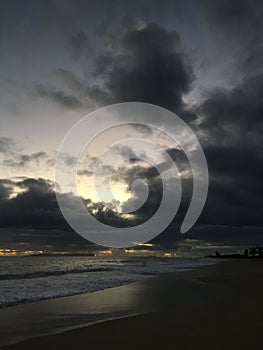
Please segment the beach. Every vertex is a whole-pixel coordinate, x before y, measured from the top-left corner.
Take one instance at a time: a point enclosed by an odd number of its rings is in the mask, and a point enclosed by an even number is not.
[[[259,260],[245,260],[223,261],[213,266],[201,267],[188,271],[163,274],[159,277],[93,293],[88,293],[71,297],[60,298],[29,303],[10,307],[0,310],[1,345],[5,336],[5,344],[16,343],[11,345],[2,346],[1,349],[70,349],[74,348],[119,349],[164,349],[262,349],[263,317],[263,262]]]

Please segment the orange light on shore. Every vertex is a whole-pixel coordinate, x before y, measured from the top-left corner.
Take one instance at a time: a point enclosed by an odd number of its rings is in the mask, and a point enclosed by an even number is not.
[[[103,250],[101,251],[96,251],[98,252],[94,253],[94,256],[98,257],[96,256],[114,255],[113,254],[112,250]]]
[[[24,255],[29,255],[38,254],[42,254],[45,252],[42,250],[28,250],[21,253]]]
[[[17,255],[17,251],[16,250],[8,249],[0,249],[0,256],[8,256]]]
[[[164,253],[164,257],[172,257],[172,254],[170,253]]]
[[[0,256],[23,256],[28,255],[41,254],[45,253],[41,250],[31,250],[21,251],[13,249],[0,249]]]
[[[153,245],[155,244],[147,243],[142,243],[138,244],[138,246],[151,247],[155,246]]]

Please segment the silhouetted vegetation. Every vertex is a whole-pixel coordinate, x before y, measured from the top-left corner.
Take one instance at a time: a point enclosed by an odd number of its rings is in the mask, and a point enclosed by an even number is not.
[[[217,251],[216,250],[215,254],[210,254],[209,257],[224,258],[235,258],[244,259],[259,258],[263,258],[263,247],[259,246],[255,245],[257,246],[250,247],[249,249],[245,249],[243,253],[228,254],[224,254]]]

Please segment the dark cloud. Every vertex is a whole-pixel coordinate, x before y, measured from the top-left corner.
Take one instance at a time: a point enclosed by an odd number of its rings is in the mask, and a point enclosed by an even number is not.
[[[261,147],[255,148],[252,144],[245,143],[241,149],[241,145],[227,145],[223,146],[221,145],[213,146],[209,145],[205,150],[206,158],[209,165],[210,177],[215,179],[231,179],[237,183],[240,181],[247,181],[248,184],[259,183],[263,176],[263,148]]]
[[[64,86],[57,88],[51,86],[40,85],[36,87],[38,94],[54,101],[66,108],[77,108],[82,106],[84,101],[86,105],[103,105],[112,103],[133,101],[153,103],[170,109],[177,112],[186,119],[194,119],[195,115],[186,109],[182,96],[191,90],[194,79],[193,72],[183,51],[178,34],[174,31],[167,30],[155,23],[147,23],[126,17],[122,17],[113,22],[108,30],[107,42],[99,54],[92,58],[89,69],[89,73],[85,72],[80,80],[74,73],[63,69],[58,69],[55,74],[64,82]],[[84,34],[78,34],[74,39],[75,46],[83,50],[87,44]]]
[[[25,250],[26,249],[44,249],[45,251],[64,250],[82,250],[84,245],[86,247],[91,244],[82,238],[70,228],[59,210],[54,189],[53,182],[42,179],[25,178],[21,180],[12,180],[0,179],[0,238],[2,247]]]
[[[23,154],[19,155],[19,154],[15,155],[11,158],[4,159],[3,161],[3,165],[6,166],[13,168],[22,168],[36,166],[46,163],[46,165],[54,165],[54,160],[50,158],[48,154],[45,152],[41,151],[36,153],[28,154]]]
[[[21,180],[16,180],[0,179],[0,226],[1,228],[28,229],[32,230],[32,240],[34,243],[34,235],[38,235],[39,230],[45,231],[47,236],[51,235],[50,238],[52,242],[52,234],[47,230],[63,232],[71,232],[74,237],[77,236],[68,225],[60,211],[58,206],[54,189],[54,183],[44,179],[25,178]],[[108,225],[118,227],[128,226],[134,224],[123,216],[116,213],[113,210],[107,209],[103,203],[94,203],[89,199],[83,200],[91,214],[101,221]],[[69,243],[74,239],[66,233],[64,244]]]
[[[244,56],[244,57],[240,62],[238,66],[238,74],[241,75],[241,79],[245,79],[249,77],[255,77],[263,74],[263,45],[261,42],[261,44],[248,51]]]
[[[175,220],[156,241],[172,246],[182,237],[186,238],[235,244],[259,242],[262,237],[262,210],[263,146],[262,142],[263,124],[263,84],[262,57],[263,3],[259,1],[233,0],[213,1],[201,0],[181,3],[174,1],[161,2],[147,1],[141,6],[141,13],[136,12],[137,5],[130,1],[117,5],[111,1],[102,1],[91,5],[84,1],[67,1],[63,9],[56,0],[33,8],[17,3],[15,12],[11,5],[6,5],[9,10],[0,15],[5,25],[8,15],[16,25],[13,31],[6,31],[4,36],[10,38],[3,52],[9,52],[9,57],[20,56],[13,53],[28,51],[32,58],[38,50],[33,51],[33,46],[41,49],[38,43],[48,43],[39,52],[49,52],[50,58],[59,41],[75,61],[63,61],[60,69],[54,69],[61,56],[55,54],[52,81],[35,85],[35,94],[51,101],[66,109],[93,107],[124,101],[141,101],[160,105],[176,112],[195,127],[206,154],[210,175],[210,186],[206,205],[197,225],[186,236],[175,235],[188,205],[192,187],[191,177],[182,180],[187,195],[182,201],[181,211]],[[74,242],[73,233],[61,215],[57,206],[52,183],[44,180],[24,179],[16,180],[0,180],[0,226],[4,229],[24,230],[25,235],[32,229],[38,242],[48,242],[48,235],[57,242]],[[90,200],[84,200],[92,214],[110,225],[123,227],[140,223],[150,217],[157,209],[162,197],[162,185],[158,172],[152,167],[140,163],[135,158],[126,166],[121,167],[112,177],[130,184],[136,177],[145,180],[149,186],[149,196],[143,207],[134,214],[132,222],[110,209],[105,209],[104,203],[94,203]],[[190,47],[191,58],[194,66],[208,58],[203,65],[202,75],[210,67],[229,73],[228,84],[223,85],[224,80],[217,76],[221,87],[199,94],[202,98],[190,112],[182,99],[193,87],[195,80],[194,73],[185,54],[185,46]],[[6,157],[2,164],[13,168],[26,166],[50,159],[43,151],[27,155],[17,151],[15,142],[4,136],[0,140],[0,153]],[[181,170],[189,170],[189,165],[182,152],[175,148],[167,150]],[[28,90],[24,82],[16,84],[7,78],[9,97]],[[88,8],[91,14],[87,25],[77,21],[80,15],[86,16]],[[186,24],[186,12],[195,12],[193,23]],[[37,7],[40,11],[34,27],[28,18],[33,17]],[[132,150],[124,148],[121,155],[134,157]],[[64,160],[68,165],[75,164],[75,160],[66,155]],[[139,14],[133,18],[119,17],[122,13]],[[11,106],[15,103],[3,95],[4,104]],[[184,25],[180,27],[176,11],[181,14]],[[89,169],[81,168],[82,175],[91,175]],[[204,81],[214,80],[213,72],[205,77]],[[37,62],[46,69],[44,56]],[[29,21],[28,25],[21,23],[21,14]],[[196,49],[203,34],[205,43]],[[99,25],[94,25],[99,12],[101,16]],[[181,38],[192,37],[188,42],[181,43]],[[20,49],[8,51],[8,45]],[[25,42],[33,43],[29,50]],[[144,128],[145,137],[151,132]],[[91,49],[91,38],[95,47]],[[104,168],[101,172],[113,170]],[[174,31],[175,25],[181,30]],[[216,46],[216,54],[211,52]],[[26,55],[21,62],[28,60]],[[28,236],[32,240],[33,233]]]
[[[207,203],[196,227],[184,235],[179,234],[179,228],[189,204],[190,197],[183,197],[182,203],[176,218],[164,232],[153,241],[163,246],[176,247],[179,241],[189,238],[193,238],[219,242],[222,234],[221,242],[236,243],[238,227],[242,228],[244,242],[252,241],[259,242],[259,230],[263,225],[261,209],[262,185],[259,181],[248,182],[246,177],[236,179],[233,165],[232,170],[232,177],[230,177],[231,170],[226,172],[227,176],[220,174],[220,159],[218,159],[219,164],[212,169],[212,176]],[[64,219],[58,208],[52,182],[42,179],[34,179],[27,178],[20,180],[0,180],[0,225],[3,238],[2,242],[8,241],[7,235],[3,234],[13,227],[17,242],[30,242],[31,246],[45,244],[57,245],[69,249],[69,244],[76,244],[75,249],[79,249],[80,245],[89,244],[72,231]],[[108,225],[116,227],[124,227],[137,225],[149,219],[158,208],[162,197],[162,187],[161,180],[157,171],[151,168],[139,167],[132,162],[133,170],[127,171],[125,181],[131,181],[138,176],[146,181],[149,187],[149,197],[145,204],[130,219],[105,207],[104,203],[94,203],[89,199],[83,200],[90,212],[99,220]],[[191,194],[192,179],[184,179],[184,186]],[[217,149],[210,157],[216,157]],[[250,227],[247,231],[248,236],[246,238],[246,227]]]
[[[262,213],[262,202],[263,188],[262,184],[263,172],[263,145],[262,141],[263,123],[263,105],[262,101],[263,89],[263,74],[253,74],[259,69],[259,65],[251,65],[247,64],[239,68],[242,73],[240,80],[233,88],[212,90],[207,94],[206,98],[200,105],[197,112],[202,119],[198,129],[205,135],[203,139],[210,175],[210,183],[207,203],[198,222],[209,225],[225,225],[229,226],[258,228],[263,226]]]
[[[77,77],[74,73],[68,70],[59,68],[61,69],[59,69],[55,70],[54,75],[57,81],[57,83],[60,82],[61,87],[67,88],[68,92],[68,93],[72,93],[82,97],[83,98],[87,97],[87,96],[89,92],[88,86],[84,76],[81,78]]]
[[[249,231],[253,232],[263,226],[262,213],[262,202],[263,188],[261,179],[263,175],[263,145],[262,141],[263,123],[263,105],[262,101],[263,91],[263,82],[261,52],[260,46],[255,46],[253,50],[248,50],[240,60],[236,68],[236,80],[234,86],[230,88],[213,89],[207,93],[203,102],[197,107],[197,113],[201,119],[198,130],[201,134],[210,173],[210,186],[206,205],[198,223],[222,227],[226,224],[228,235],[228,241],[233,242],[237,237],[237,227],[242,228],[242,237],[247,230],[247,239],[252,241],[254,236]],[[221,30],[235,30],[235,26],[241,26],[238,32],[241,36],[244,29],[248,29],[250,35],[257,36],[254,32],[257,21],[261,21],[255,11],[257,7],[251,9],[251,3],[240,2],[240,9],[235,13],[230,12],[225,14],[225,20],[223,14],[229,6],[234,8],[239,2],[233,2],[219,4],[215,3],[215,8],[212,12],[217,10],[218,5],[223,12],[217,13],[218,19],[214,25],[226,26]],[[222,239],[226,240],[226,234],[222,234]],[[233,17],[232,24],[229,18]],[[222,6],[226,6],[224,12]],[[257,241],[259,235],[257,230]]]
[[[38,84],[36,87],[36,93],[41,97],[42,97],[46,98],[56,103],[62,107],[72,109],[79,108],[83,106],[83,103],[76,97],[72,95],[67,94],[67,93],[60,90],[58,90],[52,86],[48,86],[43,84]]]
[[[61,224],[65,228],[65,223],[60,214],[58,208],[55,195],[53,189],[52,183],[46,180],[40,179],[32,179],[28,178],[21,181],[6,183],[6,180],[1,180],[1,193],[5,194],[0,203],[0,227],[12,227],[51,228],[55,228]],[[8,198],[7,194],[16,194]]]
[[[89,40],[87,36],[84,32],[79,32],[74,35],[70,36],[66,42],[66,46],[70,53],[73,59],[78,60],[82,58],[88,58],[92,51],[92,48]]]
[[[131,191],[132,182],[139,179],[143,181],[147,185],[148,189],[148,197],[146,201],[138,210],[133,213],[133,221],[137,224],[142,223],[151,218],[151,217],[156,211],[158,209],[162,199],[162,192],[163,188],[162,181],[158,172],[155,167],[151,166],[147,163],[135,158],[128,161],[123,162],[121,166],[112,174],[112,180],[118,183],[122,182],[126,184]],[[130,212],[134,205],[134,203],[141,203],[140,196],[142,195],[141,191],[137,191],[133,193],[132,199],[122,203],[122,210],[126,212]]]
[[[18,147],[16,143],[15,143],[13,139],[6,137],[0,137],[0,153],[5,154],[3,155],[8,155],[13,153],[13,152],[17,151]]]
[[[157,169],[153,166],[141,160],[135,158],[125,162],[112,174],[112,181],[123,182],[130,188],[133,181],[137,179],[144,181],[148,188],[148,197],[144,204],[139,209],[134,212],[134,219],[137,224],[149,220],[155,213],[159,207],[163,197],[163,184],[162,179]],[[180,207],[175,219],[177,223],[182,221],[190,202],[192,190],[192,173],[187,159],[182,150],[172,148],[165,151],[167,152],[176,164],[180,172],[187,171],[187,175],[182,176],[181,180],[183,191],[181,203]],[[131,212],[130,208],[133,207],[134,203],[141,203],[141,196],[144,196],[139,189],[135,192],[133,192],[133,198],[122,204],[122,209],[126,212]],[[171,192],[170,205],[173,205],[174,197],[176,195],[176,191],[173,178],[166,177],[166,180]],[[157,164],[159,169],[164,172],[170,169],[170,164],[165,161],[161,162],[161,159],[159,164]]]
[[[231,178],[227,178],[211,179],[210,182],[209,192],[206,204],[203,212],[199,220],[200,223],[207,224],[241,226],[252,226],[259,227],[263,226],[262,211],[262,200],[263,186],[258,182],[253,182],[251,183],[243,179],[238,180],[235,177]]]
[[[116,153],[117,154],[125,158],[131,159],[132,158],[136,158],[136,155],[132,148],[131,148],[127,146],[121,146],[123,147],[117,146],[116,145],[112,147]]]
[[[1,179],[0,182],[0,201],[8,200],[12,192],[12,188],[13,182],[11,180],[5,179]]]
[[[9,169],[9,171],[13,171],[22,170],[26,169],[29,170],[35,169],[41,167],[42,169],[47,168],[54,166],[55,162],[54,157],[46,152],[42,151],[27,154],[23,152],[23,149],[19,147],[18,143],[12,139],[7,137],[0,137],[0,153],[2,169],[3,170]]]
[[[206,132],[207,137],[210,142],[221,144],[226,143],[230,144],[232,143],[240,145],[254,144],[255,148],[260,142],[261,145],[263,126],[263,104],[262,100],[263,90],[263,74],[246,79],[232,89],[217,89],[209,93],[205,100],[198,108],[198,114],[203,118],[200,126],[201,130]]]
[[[178,112],[183,108],[182,95],[190,90],[193,82],[193,73],[182,51],[178,34],[173,31],[168,31],[154,23],[146,24],[127,18],[122,18],[112,24],[110,31],[109,50],[97,58],[95,64],[95,76],[104,79],[101,91],[105,96],[105,101],[119,102],[130,101],[139,101],[157,104]],[[94,90],[97,94],[98,87]]]
[[[242,246],[242,245],[246,247],[250,245],[261,244],[263,243],[262,226],[251,226],[247,225],[243,226],[233,226],[225,224],[226,225],[198,225],[187,233],[187,239],[192,239],[199,240],[201,246],[202,244],[202,240],[205,242],[210,242],[211,245],[216,243],[220,245],[228,244],[231,247]],[[193,241],[191,246],[194,246]],[[212,250],[215,251],[215,249]]]
[[[109,208],[105,206],[105,203],[99,202],[92,202],[90,199],[86,200],[83,199],[84,202],[89,211],[96,219],[105,224],[109,226],[118,227],[128,227],[138,225],[141,220],[141,219],[136,217],[136,216],[132,219],[130,219],[126,218],[126,216],[113,210],[114,204],[115,203],[110,203],[109,206],[112,204],[112,209]]]
[[[168,148],[170,149],[166,149],[166,151],[176,164],[178,168],[179,172],[183,172],[188,171],[190,174],[191,176],[191,170],[189,162],[186,155],[183,151],[182,149],[176,148]]]
[[[203,9],[207,19],[212,29],[213,29],[218,33],[218,37],[228,40],[232,37],[237,38],[243,41],[246,40],[251,40],[251,44],[255,44],[255,42],[262,39],[263,17],[263,6],[262,1],[254,0],[250,1],[242,0],[234,0],[230,1],[226,0],[217,0],[213,1],[205,0],[200,0],[201,9]]]
[[[262,207],[262,201],[263,187],[262,183],[263,173],[263,148],[256,149],[253,145],[244,144],[242,149],[231,142],[223,146],[210,144],[205,148],[205,152],[209,168],[210,178],[209,190],[207,200],[202,214],[198,221],[202,225],[211,225],[243,227],[248,226],[256,228],[263,226]],[[147,220],[155,213],[162,199],[162,184],[159,174],[154,167],[148,165],[138,161],[135,163],[125,164],[116,171],[113,175],[113,180],[122,181],[129,185],[134,180],[139,178],[145,181],[149,187],[149,196],[146,203],[135,214],[142,219]],[[180,208],[174,222],[171,227],[178,226],[183,219],[190,202],[192,191],[192,176],[188,161],[182,151],[177,149],[168,149],[167,151],[174,160],[180,171],[188,171],[189,175],[186,178],[182,176],[183,194]],[[129,206],[129,201],[123,204],[125,211]],[[167,230],[167,232],[172,231],[170,226]],[[134,195],[140,196],[140,192]],[[214,234],[211,233],[211,240]],[[178,228],[172,230],[178,230]]]

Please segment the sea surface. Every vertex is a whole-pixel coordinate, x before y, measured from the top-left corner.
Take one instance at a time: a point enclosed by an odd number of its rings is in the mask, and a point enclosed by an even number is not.
[[[157,258],[137,258],[130,259],[70,256],[34,256],[30,257],[0,257],[0,306],[1,308],[20,303],[65,296],[69,296],[89,292],[93,292],[134,282],[154,277],[161,273],[180,271],[184,271],[198,267],[211,265],[217,262],[206,259]]]

